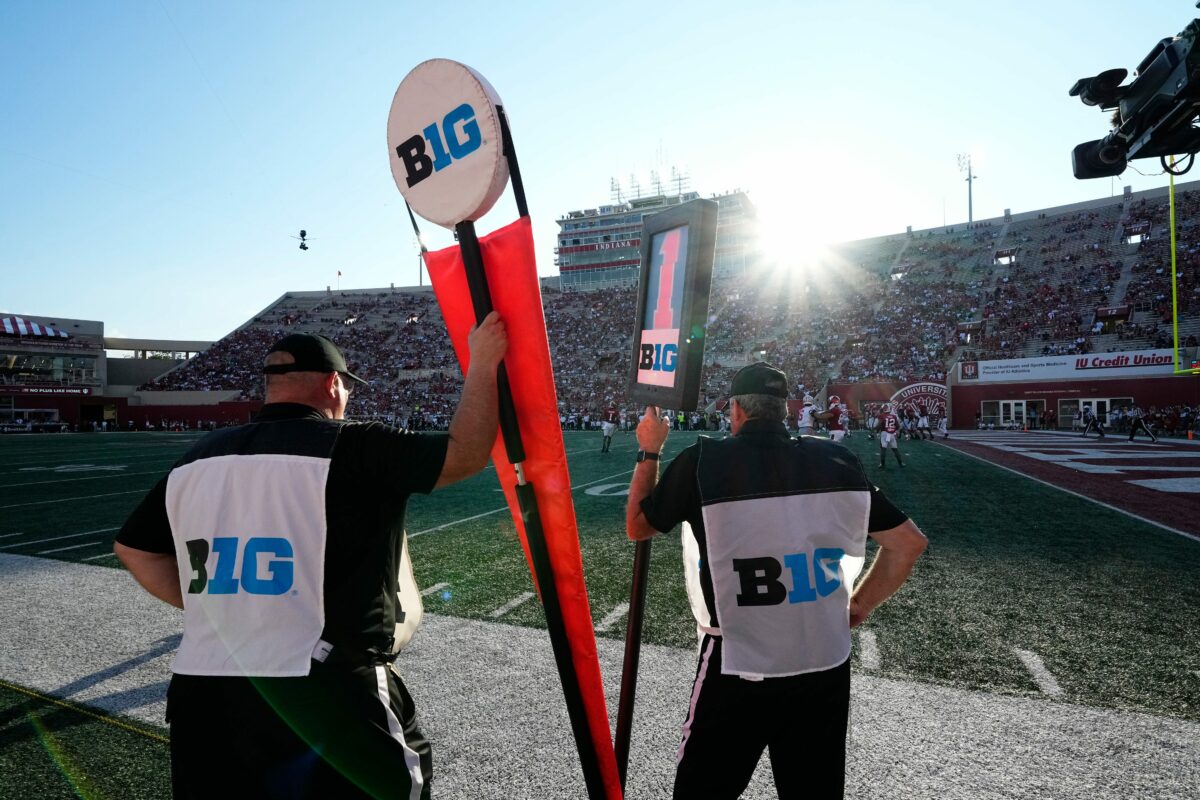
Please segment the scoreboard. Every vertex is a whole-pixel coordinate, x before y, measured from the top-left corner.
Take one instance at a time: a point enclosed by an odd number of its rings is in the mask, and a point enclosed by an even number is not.
[[[641,271],[629,382],[630,396],[636,403],[691,412],[697,407],[707,325],[708,306],[716,238],[717,203],[710,200],[693,200],[644,219],[641,240]]]

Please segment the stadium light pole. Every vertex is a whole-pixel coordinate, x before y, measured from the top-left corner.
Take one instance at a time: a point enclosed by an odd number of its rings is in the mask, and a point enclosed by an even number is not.
[[[966,182],[968,183],[968,224],[973,223],[973,182],[977,177],[973,173],[970,153],[960,153],[957,157],[958,165],[960,172],[967,172]]]

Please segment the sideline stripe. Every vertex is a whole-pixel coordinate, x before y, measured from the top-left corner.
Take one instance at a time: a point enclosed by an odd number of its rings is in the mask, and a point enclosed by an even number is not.
[[[415,538],[422,535],[502,512],[508,510],[508,505],[469,517],[457,520],[427,529],[408,534],[409,539]],[[590,482],[577,485],[572,487],[572,492],[613,478],[632,473],[633,470],[625,470],[625,471],[604,477]]]
[[[1194,541],[1200,541],[1200,536],[1176,529],[1164,524],[1129,511],[1035,477],[1012,468],[998,464],[989,460],[965,451],[946,446],[947,450],[972,458],[993,467],[998,468],[1027,479],[1096,504],[1132,518]]]
[[[47,538],[26,542],[21,542],[5,546],[20,547],[38,544],[97,533],[108,532],[120,529],[116,527],[109,527],[111,528],[98,529],[72,534]]]
[[[872,631],[868,630],[862,630],[859,634],[860,661],[862,668],[869,670],[878,670],[880,667],[880,659],[876,634]]]
[[[595,632],[606,632],[611,628],[629,612],[629,602],[622,602],[617,605],[609,614],[605,616],[601,622],[595,626]]]
[[[420,596],[428,596],[448,587],[450,584],[443,582],[438,582],[420,592]]]
[[[52,549],[42,551],[38,551],[35,555],[43,555],[81,548],[94,546],[101,543],[97,541],[86,542],[86,543],[68,546]]]
[[[123,495],[134,493],[145,494],[150,490],[144,489],[140,489],[121,492],[107,493],[80,497],[62,498],[1,506],[0,509],[6,509],[58,503],[65,503],[74,501],[104,497]]]
[[[14,691],[28,696],[95,719],[107,724],[112,725],[157,741],[169,744],[169,737],[143,729],[114,718],[93,712],[73,703],[57,699],[51,696],[0,680],[0,687]]]
[[[533,592],[523,592],[515,598],[498,608],[490,612],[489,616],[493,618],[498,618],[506,614],[530,600],[535,596]]]
[[[157,470],[149,472],[141,472],[129,473],[118,470],[95,470],[107,472],[109,474],[87,477],[58,479],[54,480],[8,484],[9,487],[16,488],[30,486],[82,481],[86,480],[113,479],[124,477],[128,477],[150,475],[162,475],[165,473],[161,470]]]
[[[1062,694],[1062,690],[1054,677],[1045,666],[1041,658],[1035,653],[1017,648],[1013,649],[1043,693],[1056,696]]]

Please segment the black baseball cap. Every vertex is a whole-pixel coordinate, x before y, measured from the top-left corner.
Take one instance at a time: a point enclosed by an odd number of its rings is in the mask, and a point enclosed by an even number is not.
[[[286,336],[273,345],[268,353],[285,352],[293,356],[295,363],[268,365],[263,368],[264,374],[277,374],[308,371],[324,373],[337,372],[354,381],[366,386],[367,382],[349,371],[343,354],[331,340],[318,334],[297,333]]]
[[[758,394],[787,399],[789,395],[788,388],[788,380],[785,373],[765,362],[760,361],[742,368],[734,375],[731,386],[730,396]]]

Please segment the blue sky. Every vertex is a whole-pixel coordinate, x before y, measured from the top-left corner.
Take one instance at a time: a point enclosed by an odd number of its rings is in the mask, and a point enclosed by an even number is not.
[[[1118,181],[1076,181],[1070,173],[1070,149],[1107,131],[1106,117],[1066,95],[1074,79],[1116,66],[1132,69],[1159,38],[1178,33],[1197,12],[1191,2],[883,2],[496,3],[134,2],[6,2],[0,4],[0,312],[105,320],[109,335],[185,339],[219,338],[289,290],[321,290],[343,272],[343,289],[417,283],[417,247],[388,167],[385,128],[391,98],[404,74],[425,58],[448,57],[474,66],[496,87],[509,112],[534,220],[540,272],[553,275],[554,220],[567,211],[609,202],[610,179],[683,168],[698,192],[748,189],[766,220],[796,233],[797,247],[966,221],[968,196],[954,156],[968,150],[976,156],[975,217],[1053,206],[1166,183],[1128,170]],[[483,232],[509,222],[516,214],[509,195],[478,225]],[[306,253],[289,237],[302,227],[314,241]],[[1134,162],[1145,173],[1159,172],[1157,162]]]

